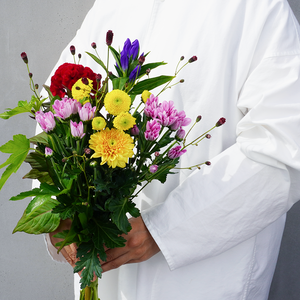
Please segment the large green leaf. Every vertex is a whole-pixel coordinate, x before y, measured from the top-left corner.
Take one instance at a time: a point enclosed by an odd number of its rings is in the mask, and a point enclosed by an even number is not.
[[[40,188],[35,188],[29,191],[23,192],[22,192],[16,196],[10,198],[11,201],[21,200],[27,197],[42,196],[57,196],[61,194],[63,194],[67,192],[67,190],[59,190],[56,186],[47,184],[48,183],[42,183],[40,186]]]
[[[7,108],[7,112],[6,110],[5,112],[0,114],[0,118],[5,119],[9,119],[9,118],[18,114],[23,113],[29,112],[30,114],[32,107],[32,101],[29,102],[29,104],[26,100],[24,101],[20,101],[18,102],[18,106],[12,109],[11,108]]]
[[[134,95],[143,94],[141,93],[145,90],[149,90],[149,91],[161,85],[165,84],[169,82],[176,77],[174,76],[167,76],[163,75],[157,77],[146,79],[137,83],[132,89],[129,93],[130,94]]]
[[[58,214],[53,214],[52,209],[58,204],[57,200],[53,199],[48,195],[44,195],[42,196],[38,196],[33,199],[29,204],[18,223],[13,232],[14,233],[20,231],[25,232],[29,234],[39,234],[53,232],[59,226],[60,222],[60,218]]]
[[[48,145],[48,137],[47,133],[43,132],[41,132],[41,133],[35,136],[30,138],[30,143],[32,143],[36,145],[38,144],[36,143],[42,143],[40,144]]]
[[[0,191],[3,186],[12,173],[17,171],[25,159],[29,151],[30,147],[30,143],[26,136],[25,136],[21,134],[17,135],[14,135],[12,140],[0,147],[0,151],[4,153],[11,153],[10,157],[6,160],[6,162],[1,165],[0,164],[0,168],[2,168],[8,165],[8,166],[2,175],[1,179],[0,180]]]

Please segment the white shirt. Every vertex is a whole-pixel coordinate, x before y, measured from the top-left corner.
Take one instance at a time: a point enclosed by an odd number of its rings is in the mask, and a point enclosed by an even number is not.
[[[203,141],[198,147],[190,148],[181,160],[181,167],[187,167],[209,159],[212,164],[194,172],[183,170],[176,175],[170,175],[166,183],[153,182],[138,199],[144,222],[162,251],[144,263],[126,265],[117,270],[105,273],[99,281],[99,295],[102,300],[186,300],[262,300],[267,298],[276,262],[287,210],[300,198],[298,185],[300,179],[300,57],[299,26],[286,0],[209,0],[126,0],[97,0],[76,36],[66,48],[54,70],[65,61],[72,62],[69,46],[74,45],[83,55],[81,64],[91,67],[95,72],[103,72],[84,52],[93,52],[90,43],[97,42],[99,55],[106,61],[105,35],[108,30],[114,31],[113,47],[121,49],[126,38],[139,39],[142,53],[151,51],[146,62],[167,61],[168,65],[150,73],[172,75],[179,59],[183,54],[187,59],[196,54],[198,61],[186,67],[178,76],[186,81],[162,94],[159,101],[173,100],[178,110],[185,110],[187,116],[194,119],[201,114],[203,118],[191,135],[191,139],[213,126],[220,117],[226,117],[227,123],[212,133],[212,139]]]

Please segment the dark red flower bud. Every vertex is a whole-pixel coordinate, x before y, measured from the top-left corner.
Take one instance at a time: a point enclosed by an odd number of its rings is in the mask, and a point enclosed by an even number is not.
[[[180,83],[184,83],[184,79],[182,79],[181,78]]]
[[[70,51],[72,55],[75,55],[75,46],[71,45],[70,47]]]
[[[196,61],[197,60],[197,56],[194,56],[190,58],[188,62],[191,63]]]
[[[146,71],[146,75],[150,75],[149,74],[151,70],[149,67]]]
[[[184,56],[181,56],[180,60],[182,60],[180,61],[184,60]]]
[[[85,77],[84,77],[81,79],[83,84],[88,85],[89,83],[88,79]]]
[[[209,139],[211,138],[211,135],[210,134],[206,134],[206,138]]]
[[[35,88],[36,90],[40,87],[39,86],[38,84],[35,84]]]
[[[199,122],[202,118],[202,116],[200,114],[198,117],[197,115],[196,122]]]
[[[94,41],[92,44],[91,42],[91,47],[94,49],[98,48],[97,47],[96,43]]]
[[[210,161],[206,161],[205,164],[209,166],[211,165],[211,162]]]
[[[82,56],[80,52],[78,55],[79,60],[80,59],[81,59]]]
[[[106,43],[109,47],[112,43],[113,39],[113,35],[114,35],[112,31],[113,30],[109,30],[106,35]]]
[[[96,74],[96,80],[97,82],[101,82],[102,76],[101,74]]]
[[[31,78],[33,77],[33,74],[31,73],[28,74],[30,79]]]
[[[223,118],[220,118],[216,124],[216,127],[222,126],[226,121],[226,119],[222,117]]]
[[[142,54],[139,58],[139,64],[142,65],[143,65],[143,64],[145,61],[145,56],[143,55]]]
[[[85,148],[84,151],[85,154],[90,155],[91,153],[91,149],[89,148]]]
[[[26,53],[24,52],[22,52],[21,55],[21,57],[26,64],[28,64],[28,58]]]

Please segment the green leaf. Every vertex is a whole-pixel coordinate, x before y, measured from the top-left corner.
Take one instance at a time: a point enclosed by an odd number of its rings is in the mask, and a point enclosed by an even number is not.
[[[94,274],[95,273],[97,277],[101,278],[102,274],[102,270],[98,255],[102,258],[103,258],[103,254],[106,258],[105,251],[104,254],[94,247],[92,243],[84,243],[80,244],[77,250],[77,256],[80,260],[76,263],[74,270],[74,272],[80,272],[82,269],[81,278],[80,282],[81,284],[80,288],[82,289],[89,285],[93,278]]]
[[[116,89],[123,90],[123,89],[125,85],[128,80],[128,77],[118,77],[120,78],[116,78],[112,80],[113,88],[114,89]]]
[[[42,183],[40,186],[40,188],[35,188],[29,191],[23,192],[22,192],[16,196],[10,198],[11,201],[21,200],[27,197],[40,196],[57,196],[63,194],[67,192],[67,190],[59,190],[56,186],[47,184],[48,183]]]
[[[91,53],[87,52],[86,52],[89,56],[95,60],[106,72],[107,73],[109,72],[105,65],[102,61],[102,60],[97,57]]]
[[[32,106],[32,102],[29,102],[29,104],[26,100],[24,101],[20,101],[18,102],[18,106],[12,109],[11,108],[7,108],[7,112],[6,110],[5,112],[0,114],[0,118],[4,119],[8,119],[15,115],[28,112],[31,113]]]
[[[13,232],[14,233],[19,231],[19,232],[23,231],[29,234],[39,234],[53,232],[59,226],[60,222],[60,218],[58,214],[53,214],[52,209],[58,204],[57,200],[50,198],[52,196],[44,195],[42,196],[38,196],[33,199],[29,204],[18,223]]]
[[[32,137],[29,139],[30,143],[37,145],[39,143],[46,145],[48,145],[48,137],[47,133],[43,132],[41,132],[41,133],[33,137]]]
[[[174,76],[167,76],[164,75],[156,77],[147,79],[146,79],[137,83],[132,89],[129,93],[130,94],[134,95],[143,94],[141,93],[145,90],[149,90],[149,91],[159,86],[167,83],[176,77]]]
[[[30,143],[26,136],[20,134],[18,135],[14,135],[12,140],[0,147],[0,151],[4,153],[12,153],[8,159],[7,158],[6,162],[1,165],[0,164],[0,168],[2,168],[8,165],[8,166],[2,175],[1,179],[0,180],[0,190],[11,175],[13,172],[17,172],[21,165],[25,159],[29,151],[30,147]]]

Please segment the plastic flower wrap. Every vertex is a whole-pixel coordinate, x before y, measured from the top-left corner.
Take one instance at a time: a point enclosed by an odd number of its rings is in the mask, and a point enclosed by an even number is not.
[[[182,67],[176,68],[175,75],[169,76],[162,75],[154,78],[149,77],[150,70],[166,64],[162,62],[145,64],[149,54],[140,53],[140,46],[137,40],[133,42],[127,39],[122,50],[118,52],[111,46],[113,34],[110,30],[106,38],[106,44],[115,60],[115,73],[114,75],[97,55],[87,53],[103,68],[103,75],[94,73],[90,68],[74,63],[65,63],[59,67],[51,79],[51,87],[45,87],[49,95],[48,99],[40,97],[30,75],[30,86],[34,93],[31,102],[20,101],[16,108],[8,110],[0,115],[4,120],[23,112],[30,113],[44,132],[30,139],[21,134],[14,136],[13,140],[2,146],[0,151],[13,154],[1,167],[9,165],[0,181],[1,188],[12,172],[16,171],[23,161],[30,163],[32,170],[23,177],[40,180],[40,187],[19,194],[11,199],[17,200],[29,197],[33,198],[14,230],[34,234],[53,232],[59,225],[61,220],[72,219],[72,227],[56,236],[64,240],[56,246],[61,248],[74,242],[78,245],[77,255],[78,259],[74,271],[81,272],[81,288],[89,286],[94,275],[101,277],[102,271],[99,259],[106,261],[105,248],[124,247],[125,240],[122,236],[130,231],[131,227],[127,216],[138,217],[140,212],[135,206],[134,199],[143,188],[154,180],[164,183],[177,165],[181,156],[185,154],[189,146],[198,144],[203,138],[210,138],[209,131],[225,123],[225,119],[221,118],[216,125],[193,141],[188,143],[185,129],[192,121],[183,111],[178,111],[172,101],[162,101],[150,91],[163,85],[161,92],[168,88]],[[27,55],[22,53],[23,60],[28,65]],[[195,61],[197,57],[193,57],[183,66]],[[71,53],[75,55],[75,47],[71,46]],[[109,80],[114,88],[109,92]],[[192,127],[202,119],[197,117]],[[97,49],[96,44],[92,42],[92,48]],[[34,149],[30,149],[30,143],[35,145]],[[198,167],[203,163],[189,168]]]

